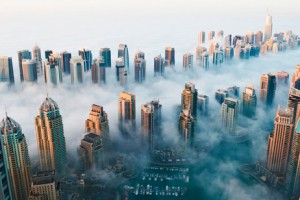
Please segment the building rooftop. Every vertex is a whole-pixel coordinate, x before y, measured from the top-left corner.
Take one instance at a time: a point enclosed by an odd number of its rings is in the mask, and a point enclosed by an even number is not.
[[[47,112],[49,111],[53,111],[59,109],[59,108],[56,102],[51,98],[47,96],[45,100],[42,104],[40,108],[40,110]]]
[[[55,182],[55,172],[54,170],[51,170],[47,171],[42,171],[36,172],[38,173],[34,176],[33,176],[32,180],[32,184],[35,185],[40,185],[47,184]]]
[[[2,134],[6,134],[17,133],[18,130],[21,129],[20,125],[14,120],[11,118],[7,116],[1,121],[0,125],[0,129]]]

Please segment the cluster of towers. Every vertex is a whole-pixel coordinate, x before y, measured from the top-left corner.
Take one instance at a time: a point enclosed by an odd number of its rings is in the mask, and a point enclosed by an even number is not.
[[[300,80],[300,67],[298,64],[295,72],[293,75],[290,87],[290,91],[288,97],[288,102],[286,108],[279,106],[274,120],[274,130],[269,134],[266,163],[259,163],[255,166],[260,175],[264,176],[267,181],[274,186],[282,185],[283,186],[288,197],[293,199],[299,197],[300,193],[300,175],[299,177],[300,169],[300,150],[299,141],[300,125],[299,121],[300,111],[300,88],[298,84]],[[262,84],[272,84],[274,78],[270,74],[262,76]],[[267,94],[267,96],[263,99],[268,103],[268,99],[273,98],[273,93],[268,97],[268,93],[273,91],[274,87],[267,87],[267,91],[263,91],[263,95]]]

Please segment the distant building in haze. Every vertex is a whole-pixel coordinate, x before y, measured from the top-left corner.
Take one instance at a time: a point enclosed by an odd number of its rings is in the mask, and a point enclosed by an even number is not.
[[[128,73],[125,67],[124,59],[123,57],[119,57],[118,59],[117,57],[116,64],[116,74],[117,80],[120,84],[121,86],[125,86],[127,85],[128,77]]]
[[[196,89],[194,84],[189,82],[185,84],[185,87],[181,94],[181,110],[190,110],[191,115],[195,118],[197,118],[197,106],[198,90]]]
[[[182,138],[182,142],[185,148],[190,146],[193,144],[194,130],[195,122],[194,118],[191,113],[190,110],[186,109],[187,110],[182,110],[179,116],[178,124],[179,132]]]
[[[234,134],[235,132],[237,122],[238,118],[238,113],[239,103],[237,99],[232,99],[234,98],[227,97],[222,104],[222,109],[221,107],[222,115],[222,122],[223,128],[225,128],[229,133]]]
[[[272,25],[273,27],[272,20],[272,16],[268,14],[266,17],[265,26],[264,41],[265,41],[269,40],[272,36]]]
[[[52,55],[54,54],[51,54],[48,59],[48,60],[45,61],[44,65],[45,77],[45,81],[47,84],[51,84],[56,85],[63,82],[62,74],[62,69],[60,63],[60,59],[53,56]]]
[[[224,102],[225,98],[227,98],[229,95],[228,91],[223,89],[218,89],[215,93],[215,98],[218,103],[221,104]]]
[[[23,59],[22,64],[22,68],[23,80],[26,82],[37,82],[37,64],[35,60],[29,60]]]
[[[251,85],[246,87],[243,93],[242,104],[242,114],[247,117],[251,118],[255,116],[257,103],[257,97],[253,85]]]
[[[71,82],[72,84],[83,83],[84,81],[84,63],[83,59],[79,56],[78,56],[71,58],[70,62]]]
[[[155,57],[154,60],[154,76],[156,77],[160,76],[164,76],[165,68],[165,59],[160,55],[159,55]]]
[[[65,74],[70,74],[71,72],[70,65],[70,61],[72,57],[70,52],[65,51],[63,52],[59,55],[61,55],[61,62],[62,70],[64,73]]]
[[[272,74],[268,73],[270,74],[264,74],[261,76],[260,85],[260,100],[267,105],[272,105],[275,96],[276,86],[276,76]]]
[[[209,101],[209,97],[207,95],[203,95],[199,94],[198,97],[197,103],[198,111],[201,116],[207,116],[209,112],[208,107]]]
[[[175,64],[175,49],[172,47],[167,47],[165,50],[165,58],[166,66],[174,66]]]
[[[103,60],[103,57],[99,57],[99,58],[93,60],[92,68],[91,73],[92,81],[93,83],[101,85],[106,83],[106,69],[105,64]]]
[[[183,68],[188,69],[188,68],[192,68],[193,66],[193,55],[190,53],[185,53],[183,56]]]
[[[202,31],[198,33],[198,44],[204,44],[205,42],[205,33],[206,32]]]
[[[146,63],[145,56],[144,52],[139,51],[135,54],[134,63],[134,68],[135,82],[140,83],[144,82],[146,77]]]
[[[104,63],[104,67],[109,68],[111,67],[111,52],[110,48],[101,48],[99,52],[100,56],[100,58],[101,56]]]
[[[18,51],[18,60],[19,64],[20,78],[21,82],[25,81],[24,80],[23,74],[23,70],[22,65],[23,59],[30,60],[32,59],[31,52],[28,50],[20,50],[22,51]]]
[[[43,74],[43,67],[41,55],[41,48],[40,50],[39,46],[35,45],[32,50],[32,59],[36,61],[36,68],[38,76],[42,76]]]
[[[14,75],[12,59],[11,57],[6,57],[0,56],[0,82],[8,82],[10,84],[14,84]]]
[[[135,131],[136,123],[136,96],[133,94],[123,91],[125,92],[121,92],[119,97],[118,104],[119,127],[119,128],[123,135],[128,135],[131,133],[129,132]]]
[[[128,48],[126,44],[119,44],[118,51],[118,58],[123,58],[125,70],[127,75],[128,72],[129,74],[129,55]]]
[[[104,138],[108,138],[109,136],[109,123],[107,114],[103,109],[103,107],[95,104],[93,104],[88,118],[85,122],[85,128],[86,132],[91,133],[93,133],[100,136]]]
[[[83,48],[78,51],[78,55],[83,59],[84,67],[84,71],[89,71],[91,69],[92,63],[92,54],[91,50],[90,50]]]

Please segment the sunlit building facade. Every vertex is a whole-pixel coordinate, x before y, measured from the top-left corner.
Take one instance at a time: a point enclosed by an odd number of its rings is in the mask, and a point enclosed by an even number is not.
[[[12,59],[11,57],[0,57],[0,82],[6,82],[10,84],[14,84],[14,75]]]
[[[222,122],[223,128],[231,134],[235,134],[236,127],[238,118],[238,114],[239,104],[238,100],[233,98],[227,97],[222,104],[221,110],[222,118]]]
[[[129,132],[135,131],[136,123],[136,97],[135,95],[125,91],[123,92],[121,92],[119,97],[118,104],[118,110],[119,128],[122,134],[127,135],[131,133]]]
[[[79,56],[76,56],[71,58],[70,63],[71,71],[70,69],[71,75],[71,84],[83,83],[84,81],[84,63],[83,59]]]
[[[264,74],[261,76],[260,83],[260,100],[267,105],[272,105],[274,100],[276,88],[276,76],[272,74],[268,73],[270,74]]]

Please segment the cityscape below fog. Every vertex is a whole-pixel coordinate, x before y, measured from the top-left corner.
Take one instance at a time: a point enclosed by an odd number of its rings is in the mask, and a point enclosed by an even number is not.
[[[0,199],[6,200],[79,199],[258,199],[300,199],[300,64],[293,60],[299,59],[300,37],[291,30],[274,33],[272,15],[266,14],[264,31],[250,32],[244,35],[226,34],[221,30],[195,33],[196,46],[194,52],[187,52],[182,55],[182,63],[177,61],[176,47],[165,47],[164,55],[158,54],[153,58],[149,58],[143,49],[136,49],[133,59],[129,55],[129,45],[124,43],[119,44],[115,61],[110,48],[102,47],[97,53],[85,48],[79,49],[77,56],[67,51],[57,52],[52,49],[43,50],[36,44],[29,50],[16,50],[16,55],[0,56],[0,101],[4,115],[0,125]],[[270,72],[266,65],[277,64],[279,59],[292,65],[287,68],[280,67]],[[224,189],[226,182],[249,190],[232,192]],[[264,72],[258,76],[251,67],[258,64],[262,65],[259,70]],[[24,127],[35,127],[30,133],[24,133]],[[80,121],[74,115],[79,113],[84,120]],[[198,80],[203,79],[207,83],[199,85]],[[231,74],[241,72],[240,76]],[[147,63],[151,59],[152,67]]]

